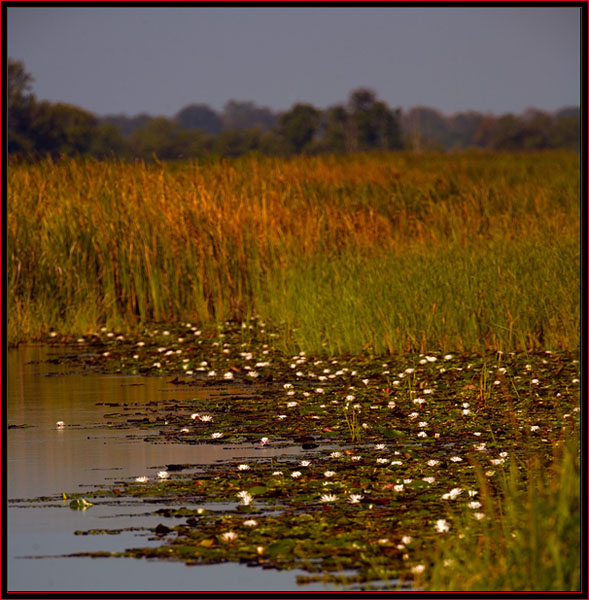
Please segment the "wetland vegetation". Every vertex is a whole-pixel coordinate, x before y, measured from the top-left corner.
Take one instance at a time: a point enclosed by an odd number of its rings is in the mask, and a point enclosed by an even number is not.
[[[76,161],[11,166],[8,176],[8,339],[13,343],[31,340],[70,345],[71,354],[58,360],[77,368],[124,374],[167,374],[174,385],[215,390],[210,397],[133,406],[104,401],[105,427],[142,429],[146,442],[299,447],[301,452],[267,459],[225,461],[209,466],[186,464],[164,465],[157,476],[145,474],[80,495],[64,489],[71,509],[90,510],[98,504],[142,500],[148,513],[178,520],[152,529],[160,544],[116,554],[206,565],[234,560],[258,567],[307,570],[300,582],[322,580],[352,584],[458,590],[580,590],[580,335],[580,191],[578,154],[554,152],[534,154],[384,154],[280,160],[263,158],[159,164]],[[78,534],[118,533],[115,528]]]

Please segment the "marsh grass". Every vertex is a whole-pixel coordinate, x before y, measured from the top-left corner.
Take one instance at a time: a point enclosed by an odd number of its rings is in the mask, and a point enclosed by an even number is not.
[[[127,332],[147,322],[189,321],[209,324],[258,314],[285,332],[281,341],[288,350],[383,353],[438,348],[467,349],[491,348],[504,350],[541,347],[577,348],[579,324],[579,155],[560,153],[517,155],[496,154],[414,155],[401,153],[338,157],[299,157],[289,160],[254,158],[218,161],[160,164],[78,161],[9,166],[7,200],[8,338],[11,343],[38,337],[53,328],[69,334],[85,334],[104,326]]]
[[[433,591],[580,591],[581,524],[580,509],[581,504],[580,493],[581,489],[579,436],[570,434],[555,447],[554,460],[550,468],[546,469],[537,456],[531,456],[519,464],[514,460],[502,474],[498,489],[492,489],[480,466],[476,467],[485,519],[474,521],[471,510],[437,546],[431,573],[424,577],[426,589]]]

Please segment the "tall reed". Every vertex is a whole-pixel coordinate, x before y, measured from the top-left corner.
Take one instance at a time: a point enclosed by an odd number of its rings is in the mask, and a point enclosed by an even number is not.
[[[563,153],[519,155],[494,154],[416,155],[403,153],[334,157],[259,158],[162,164],[78,160],[9,166],[7,199],[8,337],[11,342],[34,338],[54,327],[65,333],[85,333],[104,325],[124,330],[146,321],[191,320],[204,323],[244,317],[256,311],[275,323],[286,320],[294,345],[321,349],[327,333],[330,349],[357,351],[365,347],[377,352],[421,347],[501,345],[503,349],[538,344],[578,346],[579,230],[579,155]]]
[[[480,521],[474,521],[471,509],[437,544],[432,569],[423,583],[428,591],[507,591],[566,592],[581,591],[581,503],[580,446],[578,433],[565,432],[556,449],[552,465],[547,469],[537,455],[528,456],[519,468],[515,458],[500,480],[498,489],[491,489],[483,472],[478,472],[484,516]]]

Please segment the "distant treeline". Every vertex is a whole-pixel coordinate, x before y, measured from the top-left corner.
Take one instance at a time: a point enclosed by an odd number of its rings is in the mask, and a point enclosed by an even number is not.
[[[121,115],[98,116],[72,105],[37,100],[31,90],[33,78],[26,71],[23,62],[7,59],[7,97],[8,153],[28,159],[80,155],[102,158],[115,157],[126,159],[173,159],[208,156],[236,156],[255,152],[276,157],[296,154],[349,153],[377,150],[455,150],[474,147],[498,150],[535,150],[559,148],[580,149],[580,109],[576,107],[565,108],[553,114],[531,109],[520,115],[506,114],[498,117],[474,111],[445,116],[432,108],[416,107],[404,113],[399,109],[392,109],[370,89],[359,88],[351,92],[347,102],[322,110],[305,103],[296,103],[289,111],[277,112],[252,102],[228,101],[220,114],[205,104],[192,104],[183,108],[172,118],[142,114],[132,117]]]

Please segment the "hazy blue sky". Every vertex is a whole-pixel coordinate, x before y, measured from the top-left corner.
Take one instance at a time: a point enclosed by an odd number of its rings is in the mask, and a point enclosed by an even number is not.
[[[296,102],[307,102],[321,108],[346,101],[350,90],[368,85],[391,107],[431,106],[445,113],[467,110],[519,113],[529,107],[551,110],[580,103],[580,8],[463,8],[441,7],[434,8],[366,7],[296,8],[164,7],[154,8],[32,8],[7,8],[7,55],[23,61],[34,78],[33,91],[39,99],[67,102],[99,114],[137,113],[171,116],[190,103],[204,103],[219,111],[228,100],[251,101],[278,111],[290,108]]]

